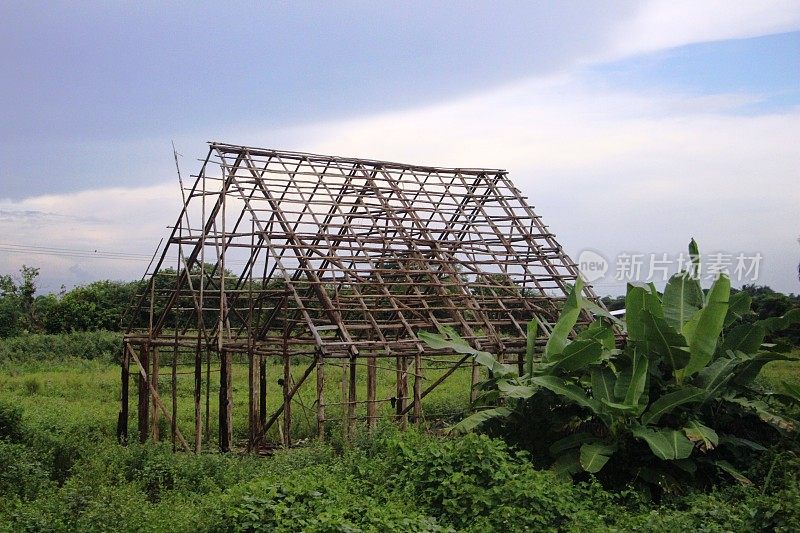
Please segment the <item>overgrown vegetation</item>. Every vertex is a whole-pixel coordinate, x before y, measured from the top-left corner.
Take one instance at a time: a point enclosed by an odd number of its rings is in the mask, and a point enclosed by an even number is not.
[[[16,278],[10,275],[0,275],[0,337],[9,337],[37,333],[55,334],[79,331],[96,331],[100,330],[115,331],[120,330],[120,319],[130,304],[134,295],[142,289],[142,282],[131,282],[99,281],[67,291],[63,289],[57,294],[36,295],[39,269],[23,265]]]
[[[529,349],[526,372],[521,376],[513,366],[503,364],[490,354],[473,348],[450,329],[443,328],[442,333],[422,335],[429,345],[474,355],[475,361],[489,369],[491,377],[483,385],[482,403],[487,406],[455,426],[454,430],[470,430],[488,421],[504,420],[498,428],[514,442],[534,452],[541,463],[564,475],[595,474],[609,486],[620,487],[632,483],[645,485],[659,497],[662,491],[678,492],[688,485],[708,488],[725,474],[746,485],[752,482],[739,471],[772,444],[789,441],[797,435],[797,422],[785,415],[787,404],[800,401],[797,388],[786,382],[776,391],[754,381],[765,363],[790,359],[786,344],[765,343],[765,337],[800,321],[800,310],[795,309],[780,317],[751,321],[751,298],[744,291],[731,295],[729,279],[722,274],[704,295],[695,274],[699,271],[699,255],[693,240],[690,249],[693,267],[672,277],[661,296],[652,285],[628,285],[624,323],[583,298],[581,280],[575,284],[541,355],[535,353],[536,321],[529,325]],[[574,337],[570,337],[580,315],[590,310],[597,317]],[[623,350],[616,347],[615,333],[627,334]]]
[[[528,456],[497,439],[475,434],[443,439],[411,431],[403,433],[388,424],[373,435],[362,434],[346,447],[335,441],[277,453],[269,458],[233,455],[173,453],[167,444],[118,446],[100,428],[113,422],[103,418],[61,423],[34,408],[23,411],[8,405],[13,397],[3,390],[0,408],[4,431],[0,441],[0,531],[499,531],[573,531],[579,529],[603,531],[657,531],[679,527],[710,531],[797,530],[800,505],[800,461],[790,452],[771,451],[745,472],[754,482],[754,486],[729,485],[708,493],[695,492],[667,497],[658,506],[634,490],[608,491],[594,481],[575,483],[559,478],[554,472],[536,469]],[[64,410],[82,409],[81,404],[66,399]]]
[[[55,296],[35,297],[36,269],[28,269],[18,281],[3,277],[0,314],[12,309],[17,335],[0,341],[0,531],[52,531],[596,531],[800,531],[800,462],[797,437],[800,361],[788,348],[799,312],[759,288],[731,292],[723,277],[705,294],[689,275],[674,277],[661,295],[651,285],[628,288],[626,323],[617,323],[581,297],[580,285],[575,288],[545,349],[537,354],[532,343],[523,376],[486,353],[473,350],[450,331],[428,337],[429,342],[473,355],[486,369],[478,413],[455,426],[463,431],[480,426],[485,434],[455,432],[447,438],[386,424],[373,434],[361,433],[345,444],[334,430],[325,444],[309,440],[302,448],[280,451],[268,458],[239,455],[173,453],[169,444],[117,446],[114,433],[119,397],[119,367],[114,365],[120,334],[105,331],[116,301],[124,308],[128,300],[106,282]],[[425,400],[425,412],[460,417],[467,405],[468,370],[455,374]],[[192,425],[192,375],[178,375],[178,424]],[[244,436],[246,404],[234,404],[234,432]],[[297,396],[299,428],[314,397],[301,394]],[[570,335],[579,314],[596,313],[589,327]],[[234,365],[234,386],[246,387],[246,369]],[[620,349],[615,343],[615,335],[627,331],[628,343]],[[280,398],[268,395],[269,408],[276,408]],[[60,334],[46,336],[47,324]]]

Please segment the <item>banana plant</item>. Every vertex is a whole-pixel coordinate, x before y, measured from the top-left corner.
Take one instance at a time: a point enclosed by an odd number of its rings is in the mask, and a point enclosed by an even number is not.
[[[800,310],[793,310],[783,317],[752,322],[743,321],[750,313],[750,298],[742,293],[731,294],[730,279],[721,274],[704,293],[698,280],[699,252],[693,239],[689,247],[691,262],[688,269],[671,277],[661,295],[653,285],[630,284],[627,289],[625,321],[617,320],[583,295],[583,282],[578,278],[541,353],[536,351],[537,321],[530,321],[524,374],[520,375],[514,366],[504,364],[490,353],[473,348],[451,328],[418,334],[430,347],[472,355],[476,363],[488,369],[491,379],[483,383],[482,408],[451,428],[455,432],[472,431],[492,420],[546,426],[547,420],[525,420],[526,407],[550,401],[550,416],[558,421],[547,442],[552,467],[561,474],[600,473],[611,462],[638,480],[661,485],[684,474],[693,475],[699,466],[708,466],[743,483],[748,482],[728,459],[735,459],[739,449],[760,450],[767,444],[753,441],[753,436],[764,432],[742,430],[742,420],[770,427],[780,436],[797,433],[797,422],[774,410],[774,397],[799,398],[800,390],[787,383],[783,395],[760,388],[755,379],[765,363],[789,358],[782,347],[764,342],[767,336],[800,320]],[[577,327],[579,315],[587,310],[596,316],[586,327]],[[617,342],[619,332],[625,333],[625,340]]]

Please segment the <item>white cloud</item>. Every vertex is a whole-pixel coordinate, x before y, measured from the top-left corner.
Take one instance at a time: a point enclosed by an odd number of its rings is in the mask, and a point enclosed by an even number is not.
[[[165,225],[174,223],[180,204],[178,184],[166,183],[161,185],[139,188],[115,188],[91,190],[66,194],[37,196],[18,201],[0,200],[0,234],[4,235],[0,243],[0,272],[7,273],[15,272],[23,263],[40,267],[44,290],[57,290],[62,283],[68,286],[88,282],[101,277],[116,279],[135,279],[141,276],[158,241],[166,232]],[[100,257],[109,252],[135,254],[139,257],[112,259]],[[15,246],[2,246],[7,244],[25,246],[24,250],[14,251]],[[34,247],[45,247],[57,250],[44,250]]]
[[[437,105],[270,131],[234,124],[223,127],[226,141],[320,152],[451,166],[505,167],[573,256],[587,246],[612,256],[621,251],[680,253],[690,236],[696,236],[706,251],[762,252],[765,257],[761,281],[781,290],[799,292],[797,277],[800,192],[800,155],[794,141],[800,131],[800,110],[758,115],[738,113],[738,107],[758,97],[738,94],[699,97],[676,94],[640,94],[589,86],[577,76],[566,74],[512,85]],[[164,185],[94,190],[71,194],[38,196],[18,201],[0,200],[0,227],[2,242],[78,249],[127,252],[149,255],[178,213],[180,196],[164,149]],[[658,2],[646,2],[635,17],[620,22],[607,47],[599,46],[594,62],[698,42],[748,37],[800,28],[800,3],[789,1],[763,2]],[[139,276],[147,263],[12,253],[0,251],[0,273],[16,270],[22,262],[40,265],[52,288],[88,281],[89,276],[129,279]],[[179,136],[179,147],[194,151],[206,136]],[[170,145],[166,140],[148,140],[148,144]]]
[[[738,106],[751,101],[750,97],[719,95],[712,97],[611,92],[584,85],[580,80],[565,76],[542,81],[533,81],[445,104],[276,132],[246,135],[243,143],[270,144],[277,138],[285,145],[311,151],[444,165],[506,168],[574,256],[584,247],[596,248],[613,257],[620,251],[680,253],[693,235],[706,251],[760,252],[765,255],[760,281],[784,290],[799,292],[796,273],[800,250],[796,244],[800,198],[800,155],[793,142],[800,130],[800,108],[779,114],[738,114]]]
[[[622,22],[614,31],[615,35],[606,51],[600,54],[600,59],[609,59],[650,52],[695,43],[744,38],[796,30],[800,28],[800,3],[795,0],[738,0],[734,2],[723,0],[694,1],[690,0],[656,0],[644,3],[637,15]]]
[[[782,290],[798,292],[796,267],[800,254],[797,244],[800,197],[800,155],[793,142],[800,130],[800,110],[765,115],[737,114],[738,97],[695,98],[690,96],[599,91],[575,78],[564,76],[547,80],[532,81],[441,105],[278,131],[254,132],[235,141],[257,145],[284,146],[302,150],[452,166],[505,167],[574,257],[584,247],[594,248],[612,257],[620,251],[679,253],[693,235],[706,251],[759,252],[765,255],[761,281]],[[67,195],[34,197],[20,202],[0,201],[0,211],[28,211],[91,216],[91,220],[62,220],[32,224],[0,217],[0,229],[17,241],[42,245],[99,248],[148,254],[166,231],[163,226],[174,222],[180,200],[176,183],[172,182],[157,187],[99,190]],[[110,264],[100,268],[96,260],[90,264],[114,277],[136,277],[145,265]],[[58,258],[56,277],[68,276],[69,261]],[[14,265],[11,257],[4,257],[1,265],[6,271]]]

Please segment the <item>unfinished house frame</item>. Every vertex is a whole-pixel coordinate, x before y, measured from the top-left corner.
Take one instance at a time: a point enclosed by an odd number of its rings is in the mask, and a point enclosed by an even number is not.
[[[173,445],[200,452],[213,428],[210,419],[215,418],[219,450],[263,448],[270,428],[282,445],[292,445],[298,438],[293,426],[298,390],[314,393],[301,407],[321,438],[332,424],[347,433],[360,423],[372,429],[379,417],[391,416],[403,424],[423,418],[423,399],[457,371],[471,373],[467,383],[476,383],[480,376],[470,357],[430,348],[418,339],[416,332],[450,326],[472,345],[522,365],[528,321],[536,319],[541,342],[545,341],[570,286],[579,272],[503,170],[433,167],[212,143],[192,186],[182,187],[184,205],[163,250],[148,272],[146,288],[128,312],[122,364],[122,389],[118,431],[120,441],[128,442],[129,376],[137,376],[139,440],[160,439],[168,427]],[[234,433],[232,372],[247,373],[247,402],[236,408],[247,411],[246,431]],[[179,417],[178,398],[179,379],[193,388],[193,414]],[[277,407],[268,411],[268,396]],[[466,385],[464,396],[475,393]],[[218,401],[209,399],[218,389]]]

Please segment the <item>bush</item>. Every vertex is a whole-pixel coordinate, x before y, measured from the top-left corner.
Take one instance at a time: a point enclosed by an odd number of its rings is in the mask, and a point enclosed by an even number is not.
[[[389,437],[385,442],[386,451],[380,458],[381,469],[376,469],[374,482],[378,483],[381,476],[389,489],[425,508],[430,514],[459,529],[482,531],[512,528],[538,530],[560,530],[579,520],[600,528],[608,511],[615,507],[612,496],[595,484],[574,484],[560,480],[551,472],[534,469],[525,453],[511,451],[504,442],[481,435],[469,434],[458,438],[441,440],[412,434]]]
[[[483,408],[452,428],[466,432],[492,420],[496,428],[514,442],[531,448],[537,459],[563,475],[584,479],[595,473],[608,487],[623,487],[631,483],[643,484],[658,496],[665,492],[683,492],[687,486],[708,488],[724,477],[750,483],[737,469],[750,463],[753,456],[776,442],[788,442],[797,434],[798,422],[786,416],[785,403],[800,402],[800,387],[786,386],[786,394],[780,395],[754,381],[765,364],[792,359],[783,346],[765,342],[766,337],[800,321],[800,308],[781,316],[743,323],[742,318],[751,314],[751,298],[743,291],[731,296],[729,278],[721,274],[705,295],[694,272],[699,272],[697,247],[693,240],[689,247],[693,267],[670,278],[662,295],[652,286],[628,285],[624,323],[582,296],[583,282],[578,278],[540,356],[536,351],[537,321],[530,322],[525,373],[470,345],[451,328],[442,328],[439,334],[421,332],[419,337],[434,348],[472,355],[476,363],[488,369],[489,379],[481,384]],[[580,315],[599,314],[587,326],[578,325]],[[626,332],[625,343],[617,343],[615,333]]]
[[[411,509],[401,500],[390,500],[375,492],[368,493],[338,462],[331,465],[306,467],[292,476],[279,481],[273,479],[255,482],[238,488],[225,498],[220,512],[211,527],[212,531],[280,532],[299,531],[390,531],[399,532],[452,531],[442,526],[432,517]]]
[[[0,439],[5,439],[13,442],[19,440],[22,436],[22,409],[5,401],[0,401]]]
[[[51,487],[50,474],[46,467],[33,451],[23,445],[0,440],[0,494],[7,498],[14,497],[25,499],[32,499],[36,497],[42,492]]]
[[[105,331],[95,331],[91,332],[76,332],[52,335],[46,334],[33,334],[14,337],[0,340],[0,363],[8,362],[63,361],[72,358],[92,360],[96,359],[111,362],[117,361],[121,352],[121,334]]]

